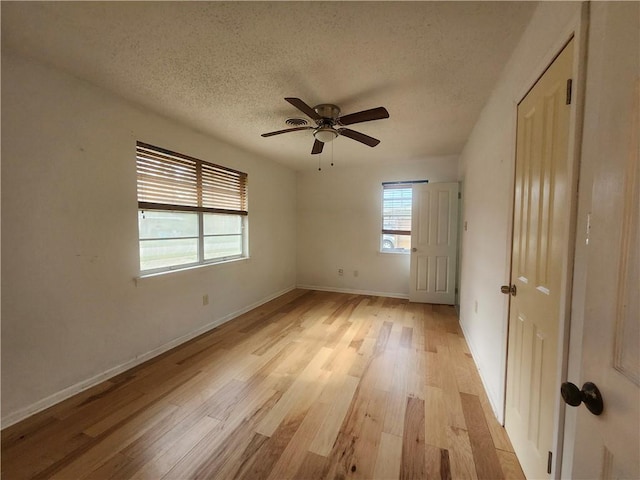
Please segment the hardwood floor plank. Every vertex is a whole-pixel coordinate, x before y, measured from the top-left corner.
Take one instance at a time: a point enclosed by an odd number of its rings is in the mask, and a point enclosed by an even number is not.
[[[250,426],[255,426],[278,400],[281,394],[264,386],[252,396],[239,404],[227,420],[218,424],[215,428],[211,430],[161,478],[179,479],[192,478],[199,472],[208,471],[216,461],[216,452],[220,453],[219,451],[238,430],[241,425]]]
[[[322,348],[318,354],[313,358],[295,381],[293,385],[286,391],[280,400],[265,417],[256,430],[256,432],[266,436],[271,436],[275,431],[279,425],[292,409],[299,408],[303,405],[313,400],[320,392],[323,386],[323,382],[329,377],[329,373],[321,369],[321,367],[331,353],[330,349]]]
[[[466,429],[466,425],[462,408],[457,382],[448,347],[438,346],[438,363],[441,369],[442,390],[444,391],[447,408],[448,425],[460,429]]]
[[[359,382],[355,393],[332,449],[328,457],[330,461],[327,466],[328,470],[324,473],[327,478],[332,478],[350,475],[357,470],[352,470],[354,466],[353,460],[356,453],[356,446],[367,412],[368,403],[374,392],[375,378],[369,373],[373,370],[367,367],[360,382]]]
[[[371,453],[379,451],[380,438],[382,433],[385,411],[388,393],[378,389],[374,389],[366,408],[364,418],[362,422],[357,440],[354,445],[354,451],[351,461],[351,467],[344,477],[348,478],[361,479],[365,480],[372,478],[375,467],[375,458]]]
[[[272,470],[305,418],[307,411],[305,410],[293,415],[289,415],[279,424],[277,428],[267,440],[256,451],[252,459],[247,463],[247,467],[236,478],[248,480],[260,480],[268,478]]]
[[[412,324],[410,325],[413,329],[412,342],[414,348],[426,351],[425,344],[426,346],[425,330],[426,304],[419,304],[409,303],[412,315]]]
[[[437,352],[426,351],[425,356],[425,369],[426,367],[425,382],[427,386],[429,386],[442,389],[443,385],[441,377],[443,373],[443,369],[440,365],[440,360],[441,356]]]
[[[326,478],[326,473],[329,468],[329,459],[311,452],[307,452],[302,461],[300,466],[295,475],[291,478],[295,479],[314,480],[322,480]]]
[[[47,449],[34,446],[29,446],[25,451],[13,451],[2,455],[2,477],[6,478],[25,479],[37,478],[43,472],[55,465],[65,461],[72,461],[79,452],[83,453],[95,440],[81,432],[71,435],[65,435],[58,441],[54,438],[48,436],[42,445],[46,445]]]
[[[503,473],[500,464],[483,411],[477,396],[464,393],[460,393],[461,400],[464,414],[467,425],[467,429],[472,450],[477,474],[479,478],[503,478]]]
[[[156,446],[160,447],[153,451],[149,452],[146,456],[138,457],[134,457],[134,461],[138,458],[143,458],[143,461],[134,462],[138,465],[133,471],[124,470],[120,472],[119,478],[129,478],[132,480],[138,480],[156,478],[161,478],[193,448],[206,436],[221,423],[219,421],[208,416],[204,416],[188,430],[177,436],[171,436],[172,441],[162,444]]]
[[[364,311],[365,320],[361,324],[355,335],[351,341],[350,346],[358,351],[366,338],[368,333],[371,328],[373,323],[373,319],[367,314],[368,308]]]
[[[394,372],[393,381],[388,400],[383,429],[384,432],[401,437],[402,437],[404,426],[404,421],[407,402],[407,391],[408,373],[411,369],[410,362],[411,357],[409,349],[401,349],[396,354],[396,360],[394,368]]]
[[[402,453],[402,438],[388,433],[382,432],[378,449],[375,466],[372,478],[382,480],[393,480],[399,478],[400,472]]]
[[[352,376],[360,378],[362,377],[366,368],[370,362],[370,359],[376,343],[376,338],[367,337],[363,341],[361,345],[357,351],[357,355],[348,373]]]
[[[444,391],[438,388],[427,386],[425,398],[425,442],[430,445],[435,446],[441,449],[448,449],[448,440],[447,433],[448,429],[447,422],[447,408]]]
[[[136,439],[155,424],[161,421],[178,407],[160,402],[141,412],[114,431],[106,435],[88,449],[80,456],[68,463],[66,461],[55,464],[46,472],[41,472],[41,476],[56,479],[80,478],[85,473],[92,470],[106,460],[117,454],[120,449]]]
[[[417,479],[421,479],[425,478],[425,439],[424,434],[425,430],[424,403],[422,399],[409,397],[407,401],[402,448],[402,459],[400,473],[400,478],[404,480]]]
[[[119,477],[113,477],[118,474],[132,460],[127,457],[119,453],[116,454],[99,467],[83,476],[78,478],[82,479],[101,480],[105,480]]]
[[[463,479],[478,480],[474,459],[468,434],[466,430],[454,426],[450,426],[448,430],[449,449],[448,447],[451,475],[453,479]]]
[[[329,410],[322,423],[318,428],[308,449],[311,452],[325,457],[329,455],[334,444],[350,405],[352,401],[359,383],[359,379],[344,374],[338,384],[337,390],[333,396],[329,398],[321,398],[319,401],[329,404]]]
[[[429,479],[524,478],[504,429],[497,423],[452,306],[412,304],[402,299],[314,291],[294,290],[159,356],[2,431],[1,476],[13,480],[42,478],[187,479],[349,480],[403,478]]]
[[[504,478],[508,480],[526,480],[524,474],[520,465],[514,453],[500,450],[497,450],[497,454],[499,459],[502,470],[504,474]]]
[[[486,393],[483,390],[479,396],[484,415],[487,421],[495,449],[513,453],[513,448],[505,429],[498,421],[493,411]]]
[[[398,354],[398,350],[391,348],[392,349],[387,349],[382,353],[381,360],[378,364],[380,368],[378,372],[376,372],[377,379],[375,388],[388,392],[390,391],[393,385],[393,376],[395,369],[396,358]]]
[[[400,341],[400,346],[406,348],[411,348],[412,346],[413,328],[411,327],[406,327],[406,326],[402,328],[402,333]]]
[[[284,478],[293,478],[302,463],[304,456],[313,440],[315,434],[326,419],[329,412],[331,404],[318,401],[314,403],[305,416],[300,425],[287,445],[275,464],[269,475],[268,480],[280,480]]]
[[[440,448],[427,444],[425,454],[425,464],[426,479],[443,480],[452,480],[451,470],[448,449]],[[486,479],[490,480],[494,479]]]
[[[322,368],[325,370],[331,371],[338,374],[347,375],[354,363],[358,355],[354,349],[344,345],[342,348],[338,347],[334,348],[334,352],[325,363]]]
[[[331,325],[338,319],[344,320],[348,320],[351,315],[361,300],[359,296],[355,295],[349,295],[340,302],[338,306],[323,322],[326,325]]]
[[[411,355],[410,356],[413,367],[409,371],[407,386],[408,395],[425,400],[425,382],[426,360],[426,351],[413,348],[409,349],[409,350]]]
[[[233,423],[233,428],[229,428],[224,441],[211,451],[209,458],[200,464],[197,470],[193,472],[191,478],[198,479],[221,478],[230,478],[235,476],[240,466],[251,460],[249,455],[258,450],[263,443],[260,438],[253,437],[252,435],[258,422],[277,401],[278,396],[270,396],[266,402],[242,421]]]
[[[128,404],[126,408],[119,409],[112,414],[96,423],[84,429],[84,433],[93,437],[97,437],[120,423],[135,412],[142,411],[150,405],[165,397],[174,390],[197,376],[199,372],[187,371],[171,377],[165,381],[157,385],[155,389]]]
[[[455,374],[458,387],[458,391],[474,395],[478,395],[477,385],[474,381],[472,374],[474,366],[469,354],[465,352],[466,348],[466,344],[463,339],[456,334],[449,333],[447,336],[450,355],[450,361],[453,366],[453,370]]]

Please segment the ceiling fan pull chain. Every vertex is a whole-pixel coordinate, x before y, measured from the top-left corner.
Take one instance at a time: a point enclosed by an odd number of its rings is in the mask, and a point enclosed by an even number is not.
[[[331,167],[335,166],[334,165],[334,145],[332,141],[331,146]]]
[[[321,164],[322,154],[321,152],[319,156],[318,154],[318,171],[319,171],[323,170],[321,168]]]

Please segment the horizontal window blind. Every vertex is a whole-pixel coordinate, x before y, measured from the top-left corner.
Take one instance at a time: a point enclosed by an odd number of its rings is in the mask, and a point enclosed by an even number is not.
[[[424,180],[422,181],[390,182],[383,183],[383,220],[382,233],[389,235],[411,235],[412,185],[416,183],[428,183]]]
[[[247,174],[242,172],[140,142],[136,144],[138,201],[140,209],[193,211],[247,215]]]

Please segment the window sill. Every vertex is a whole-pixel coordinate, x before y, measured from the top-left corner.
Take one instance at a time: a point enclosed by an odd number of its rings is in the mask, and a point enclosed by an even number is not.
[[[144,273],[134,278],[134,283],[138,286],[154,279],[166,278],[179,276],[186,273],[207,269],[219,266],[226,265],[238,262],[245,262],[250,260],[250,257],[242,257],[222,261],[196,265],[164,271],[144,274]]]
[[[377,253],[380,255],[408,255],[412,252],[408,251],[378,251]]]

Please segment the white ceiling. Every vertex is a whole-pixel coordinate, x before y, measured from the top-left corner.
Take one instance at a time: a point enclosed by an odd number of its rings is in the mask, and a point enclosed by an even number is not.
[[[305,116],[285,101],[283,97],[299,97],[311,106],[321,103],[336,103],[345,114],[380,106],[386,107],[391,118],[349,126],[382,141],[375,149],[341,136],[332,144],[335,163],[343,165],[408,160],[460,152],[483,105],[533,11],[535,3],[517,2],[48,2],[2,2],[2,45],[56,66],[197,129],[300,170],[317,166],[317,158],[310,155],[313,139],[310,130],[263,138],[259,134],[286,128],[285,118]],[[332,149],[327,144],[323,157],[328,159]]]

